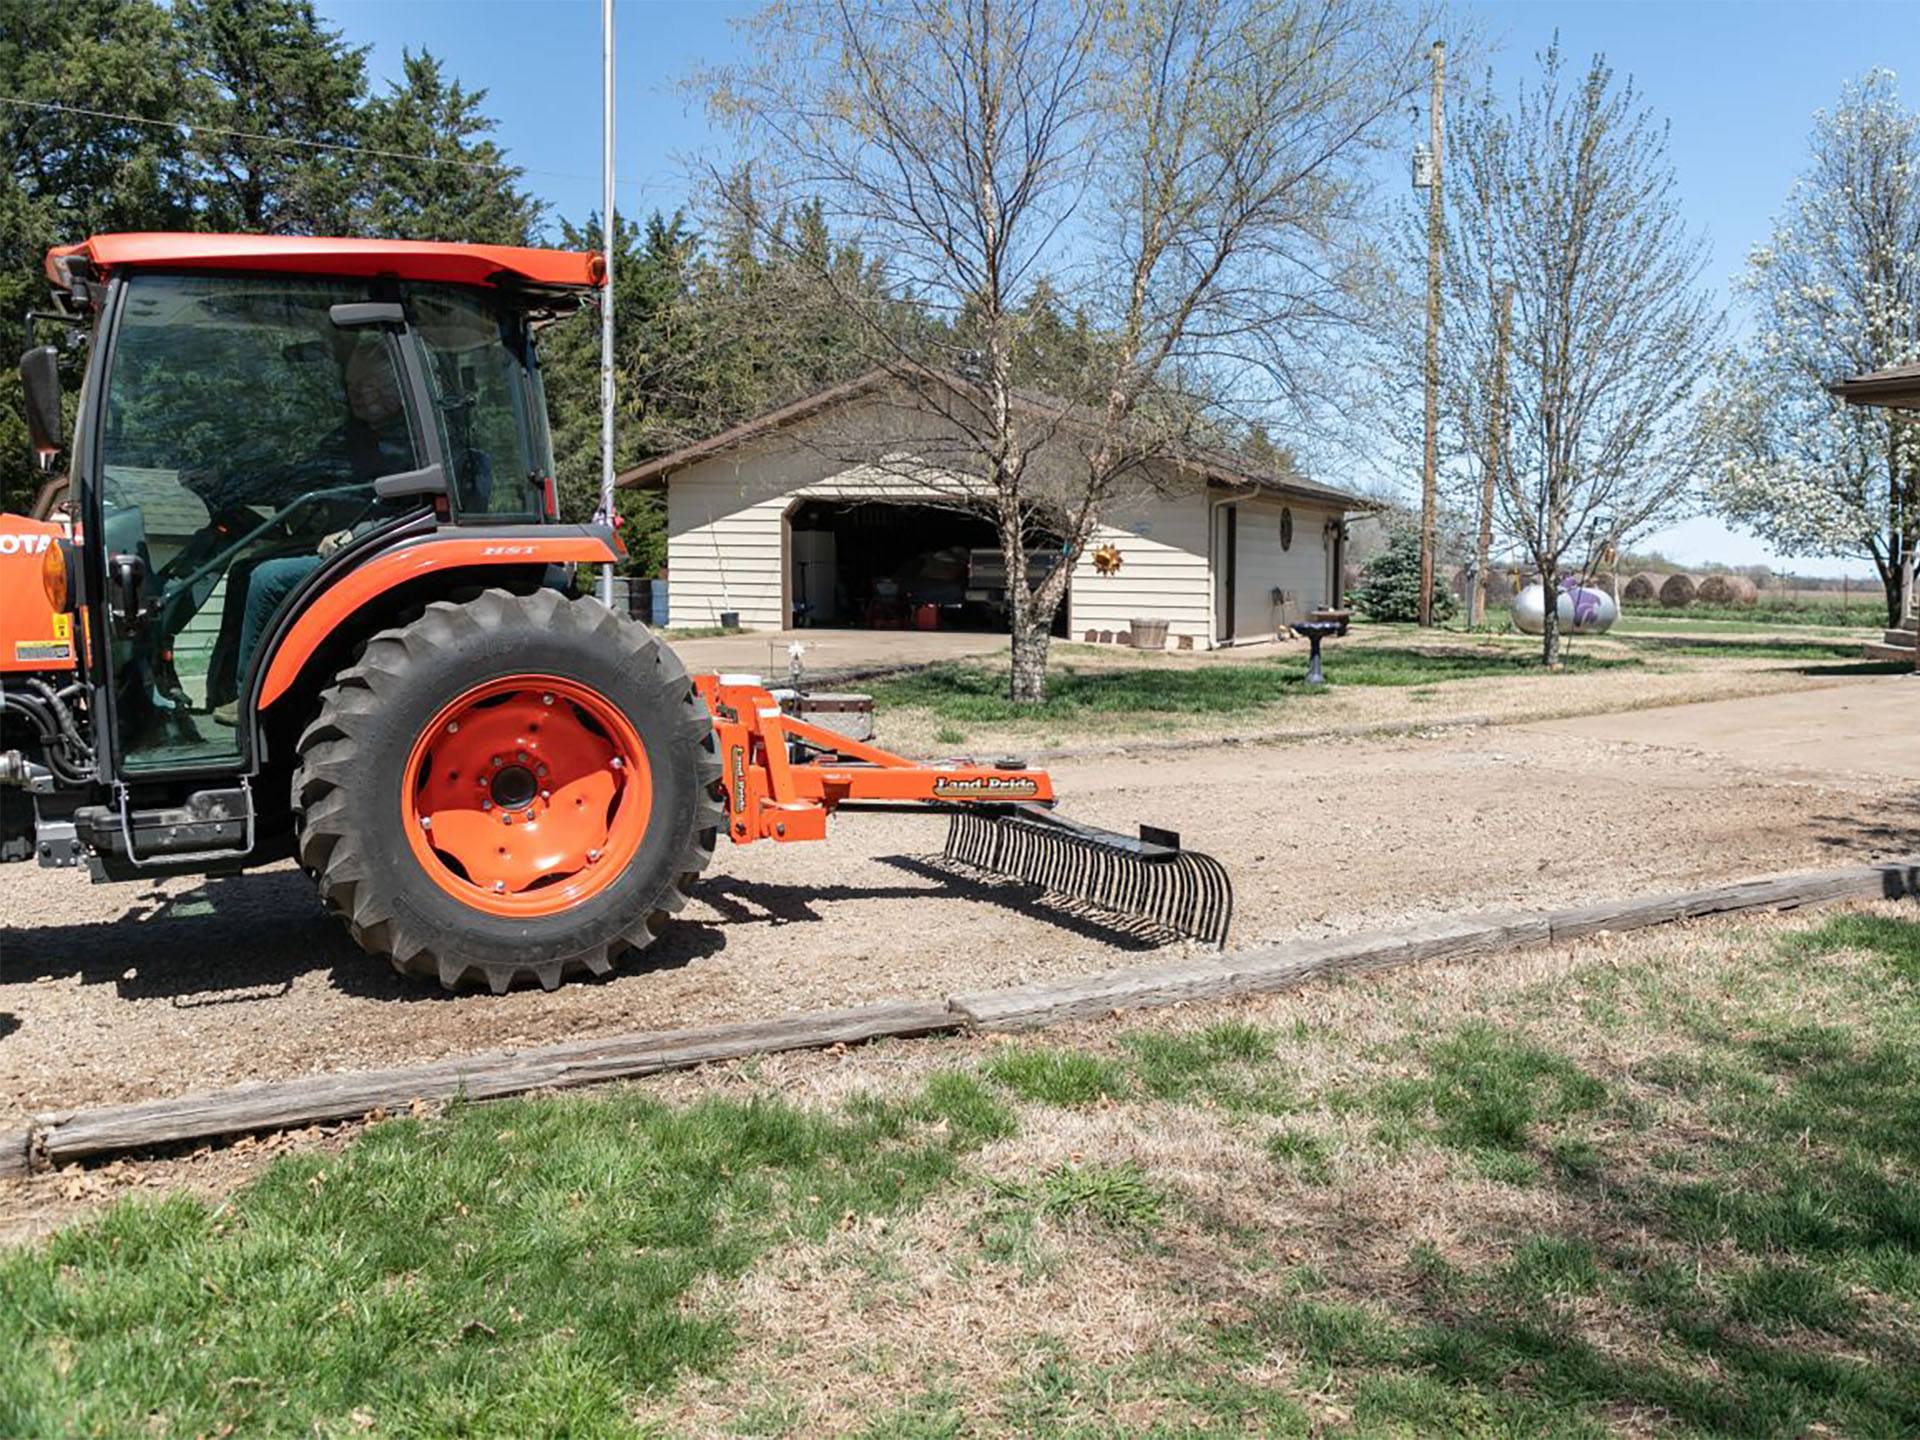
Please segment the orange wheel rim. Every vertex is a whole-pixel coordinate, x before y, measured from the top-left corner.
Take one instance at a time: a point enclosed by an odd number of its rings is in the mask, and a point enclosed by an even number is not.
[[[440,888],[474,909],[501,916],[534,917],[564,912],[606,889],[631,863],[648,829],[652,798],[650,768],[638,734],[629,719],[597,691],[561,677],[532,674],[497,679],[473,688],[442,709],[413,745],[403,783],[401,813],[414,856]]]

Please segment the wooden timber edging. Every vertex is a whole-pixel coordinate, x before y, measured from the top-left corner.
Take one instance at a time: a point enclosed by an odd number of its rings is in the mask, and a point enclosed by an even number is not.
[[[604,1036],[519,1052],[495,1052],[417,1066],[304,1076],[173,1098],[39,1115],[29,1129],[0,1135],[0,1177],[113,1155],[215,1141],[244,1134],[358,1119],[378,1110],[397,1112],[419,1102],[493,1098],[650,1075],[763,1054],[959,1032],[1031,1029],[1133,1009],[1286,990],[1316,977],[1361,973],[1439,959],[1461,959],[1702,917],[1920,894],[1920,858],[1758,878],[1696,890],[1617,900],[1543,913],[1491,912],[1444,918],[1394,930],[1305,940],[920,1002],[903,1001],[689,1029]]]

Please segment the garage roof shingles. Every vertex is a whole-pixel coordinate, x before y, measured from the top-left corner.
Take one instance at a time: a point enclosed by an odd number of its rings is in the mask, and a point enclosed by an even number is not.
[[[623,488],[661,483],[675,473],[714,456],[745,447],[767,435],[880,390],[890,384],[933,383],[950,390],[961,390],[968,382],[929,371],[901,371],[879,367],[747,421],[715,435],[620,472],[615,482]],[[1230,486],[1258,486],[1277,495],[1328,502],[1347,510],[1375,509],[1375,502],[1349,492],[1301,479],[1282,480],[1251,467],[1243,458],[1219,450],[1195,449],[1169,459],[1174,464],[1213,483]],[[1046,418],[1074,420],[1076,410],[1092,419],[1081,407],[1041,394],[1015,392],[1015,402]]]

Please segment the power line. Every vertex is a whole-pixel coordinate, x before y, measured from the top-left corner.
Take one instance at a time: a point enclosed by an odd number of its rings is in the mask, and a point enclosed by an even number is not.
[[[0,95],[0,104],[149,127],[173,132],[184,131],[300,148],[457,167],[474,171],[507,172],[587,183],[595,182],[600,178],[515,165],[505,161],[489,162],[442,157],[366,146],[271,135],[189,121],[168,121],[72,105]],[[641,187],[649,182],[635,179],[616,181],[625,186]]]

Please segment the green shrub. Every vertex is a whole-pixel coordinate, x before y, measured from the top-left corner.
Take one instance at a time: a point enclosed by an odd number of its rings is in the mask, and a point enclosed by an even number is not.
[[[1360,584],[1349,596],[1350,602],[1369,620],[1385,623],[1412,622],[1418,619],[1420,556],[1419,534],[1410,529],[1392,531],[1385,551],[1366,563]],[[1437,569],[1432,591],[1434,620],[1443,621],[1453,616],[1457,601],[1441,583]]]

